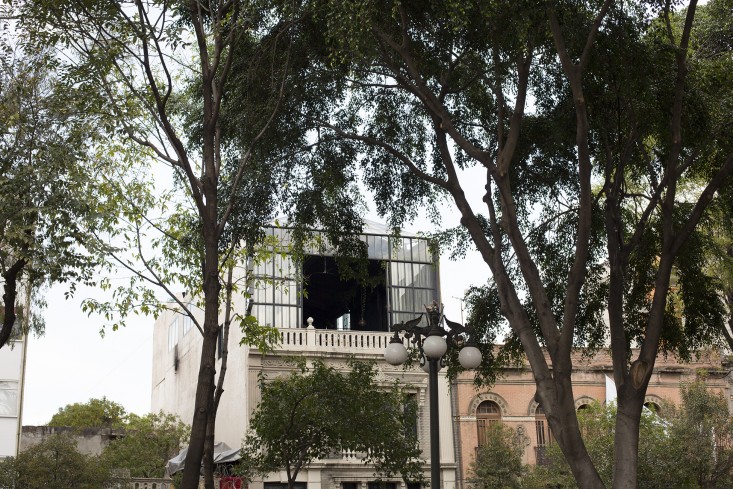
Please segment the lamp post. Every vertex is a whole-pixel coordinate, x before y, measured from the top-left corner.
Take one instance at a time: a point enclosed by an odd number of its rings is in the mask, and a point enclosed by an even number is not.
[[[465,369],[475,369],[481,362],[481,353],[474,344],[475,340],[472,334],[472,329],[446,319],[443,314],[443,307],[434,301],[425,307],[427,314],[427,326],[422,327],[418,326],[422,318],[422,314],[415,319],[393,325],[394,336],[384,353],[385,360],[392,365],[401,365],[408,359],[408,352],[398,334],[402,331],[405,337],[418,347],[428,365],[429,385],[430,432],[431,454],[431,489],[440,489],[440,459],[439,434],[438,395],[437,397],[439,363],[446,352],[449,344],[459,346],[458,338],[468,334],[468,342],[462,346],[459,356],[459,361]],[[444,329],[442,322],[449,328]]]

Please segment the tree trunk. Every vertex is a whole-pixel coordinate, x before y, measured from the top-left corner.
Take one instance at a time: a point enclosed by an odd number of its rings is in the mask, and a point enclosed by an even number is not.
[[[4,281],[4,292],[3,297],[4,315],[2,327],[0,331],[0,348],[2,348],[10,339],[16,318],[15,310],[15,306],[17,294],[17,282],[27,262],[25,259],[19,259],[6,272],[2,274]]]
[[[548,419],[548,423],[558,445],[566,459],[578,486],[583,489],[604,489],[604,485],[598,474],[585,446],[580,430],[575,406],[570,373],[572,369],[571,360],[569,356],[554,362],[553,379],[549,379],[543,382],[537,382],[538,388],[538,396]]]
[[[633,489],[637,487],[638,453],[641,411],[642,411],[645,387],[641,390],[635,389],[631,386],[626,385],[619,391],[614,442],[614,466],[613,489]]]
[[[208,416],[206,436],[204,447],[203,458],[202,463],[203,467],[204,489],[214,489],[214,461],[215,428],[216,412],[212,402],[212,406],[210,406],[210,415]]]
[[[182,485],[182,489],[194,489],[198,488],[209,417],[213,415],[212,410],[214,390],[215,360],[218,332],[219,294],[219,276],[218,263],[219,259],[216,235],[216,195],[214,190],[213,195],[207,195],[207,211],[215,215],[203,217],[203,230],[206,250],[203,268],[204,273],[203,290],[205,302],[204,315],[204,330],[202,350],[197,385],[193,418],[189,446],[185,462]]]

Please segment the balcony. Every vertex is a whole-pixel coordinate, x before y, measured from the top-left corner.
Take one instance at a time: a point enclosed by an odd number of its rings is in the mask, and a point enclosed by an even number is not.
[[[281,340],[277,350],[282,352],[315,353],[358,353],[379,355],[383,354],[393,334],[386,332],[352,331],[317,329],[311,327],[307,328],[287,329],[279,329]]]

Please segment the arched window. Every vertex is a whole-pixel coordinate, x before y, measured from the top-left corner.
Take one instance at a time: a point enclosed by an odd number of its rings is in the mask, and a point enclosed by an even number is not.
[[[590,404],[582,404],[577,407],[577,411],[579,412],[583,410],[589,409],[590,408]]]
[[[480,447],[486,443],[486,436],[487,430],[490,425],[501,421],[501,412],[497,403],[493,401],[487,400],[482,402],[479,405],[476,412],[478,433],[478,441]]]

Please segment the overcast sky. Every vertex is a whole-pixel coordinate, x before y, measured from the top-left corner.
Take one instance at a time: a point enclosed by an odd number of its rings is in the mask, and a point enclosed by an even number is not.
[[[74,299],[64,300],[64,286],[56,286],[46,292],[48,307],[44,312],[46,320],[46,334],[39,338],[31,337],[28,345],[22,425],[45,425],[58,409],[68,404],[104,396],[123,405],[128,411],[143,414],[150,411],[152,367],[152,339],[153,319],[143,316],[130,319],[126,328],[115,331],[107,331],[103,338],[99,333],[103,320],[97,316],[88,317],[80,309],[81,300],[87,297],[99,297],[99,290],[80,287]],[[452,262],[445,256],[441,257],[440,271],[443,300],[447,317],[454,321],[460,321],[460,303],[458,299],[469,286],[484,284],[490,272],[476,251],[459,262]],[[485,180],[485,170],[473,169],[466,180],[477,184],[476,188],[465,190],[471,202],[480,203],[483,190],[480,183]],[[459,225],[457,213],[451,206],[443,208],[443,228]],[[432,227],[424,217],[405,228],[410,231],[433,231]],[[370,214],[367,218],[381,221],[377,216]]]

